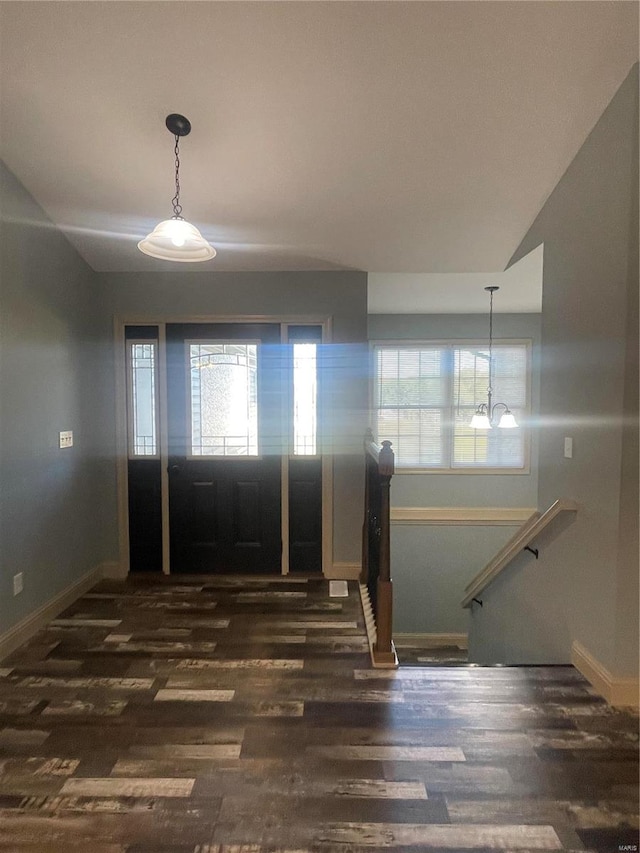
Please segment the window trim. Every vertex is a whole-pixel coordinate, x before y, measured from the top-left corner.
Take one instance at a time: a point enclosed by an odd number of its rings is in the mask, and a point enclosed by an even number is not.
[[[533,338],[497,338],[493,337],[493,346],[521,345],[525,347],[526,357],[526,376],[525,401],[527,420],[523,426],[523,466],[515,468],[499,467],[451,467],[447,466],[435,467],[405,467],[396,460],[395,471],[397,475],[461,475],[484,476],[507,475],[514,476],[531,474],[531,429],[528,423],[532,413],[532,394]],[[377,374],[376,367],[376,350],[380,348],[448,347],[452,350],[456,348],[487,346],[489,340],[474,338],[413,339],[373,339],[369,341],[369,393],[370,425],[374,435],[376,434],[377,408],[375,399]],[[451,459],[452,432],[448,429],[445,438],[445,447]]]

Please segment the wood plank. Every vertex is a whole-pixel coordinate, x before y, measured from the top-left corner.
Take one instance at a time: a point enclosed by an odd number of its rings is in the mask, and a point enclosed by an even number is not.
[[[573,667],[409,667],[398,670],[371,670],[357,583],[349,582],[349,596],[330,600],[327,580],[187,576],[183,582],[147,576],[104,581],[61,617],[72,624],[49,627],[3,663],[0,678],[0,851],[26,850],[137,853],[292,853],[400,850],[566,850],[616,851],[637,829],[638,763],[638,717],[607,706]],[[305,590],[306,598],[274,596],[272,592]],[[79,622],[118,622],[116,627]]]

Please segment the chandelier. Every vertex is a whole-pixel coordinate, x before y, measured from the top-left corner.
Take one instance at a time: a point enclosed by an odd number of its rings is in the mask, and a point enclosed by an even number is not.
[[[497,285],[483,288],[490,293],[489,338],[489,373],[487,395],[487,402],[479,404],[470,422],[470,427],[477,429],[490,429],[496,427],[504,429],[516,428],[518,425],[514,416],[507,405],[501,402],[493,403],[493,390],[492,386],[493,368],[493,295],[499,289]]]

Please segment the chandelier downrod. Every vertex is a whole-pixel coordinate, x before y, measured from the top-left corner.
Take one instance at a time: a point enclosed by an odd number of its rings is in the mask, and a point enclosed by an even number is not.
[[[495,291],[500,290],[498,286],[492,285],[484,288],[490,295],[489,334],[488,384],[487,393],[487,403],[481,403],[477,408],[470,422],[470,426],[475,429],[490,429],[496,426],[503,429],[516,428],[518,425],[508,406],[501,402],[493,403],[493,298]],[[496,423],[497,410],[503,410],[499,422]]]

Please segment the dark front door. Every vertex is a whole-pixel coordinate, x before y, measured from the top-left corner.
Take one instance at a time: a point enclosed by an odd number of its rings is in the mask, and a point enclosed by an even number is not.
[[[215,572],[280,573],[281,565],[281,455],[283,451],[280,325],[248,323],[244,324],[171,324],[167,326],[167,388],[169,461],[169,505],[172,572]]]

